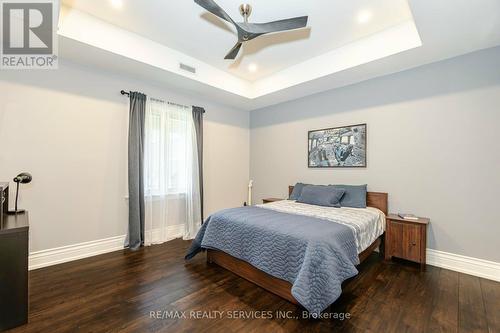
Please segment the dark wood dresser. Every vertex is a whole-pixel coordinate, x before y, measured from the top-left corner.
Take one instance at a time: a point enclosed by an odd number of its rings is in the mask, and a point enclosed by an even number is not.
[[[0,228],[2,224],[4,216],[8,211],[9,199],[9,183],[7,182],[0,182]]]
[[[0,331],[19,326],[28,322],[28,241],[29,221],[28,212],[15,215],[4,215],[0,227]]]

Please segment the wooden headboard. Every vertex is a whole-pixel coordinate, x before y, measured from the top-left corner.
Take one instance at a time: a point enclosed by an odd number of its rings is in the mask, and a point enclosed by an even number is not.
[[[374,192],[367,192],[367,206],[376,208],[380,210],[386,215],[388,215],[388,193]],[[292,193],[294,186],[289,186],[289,195]]]

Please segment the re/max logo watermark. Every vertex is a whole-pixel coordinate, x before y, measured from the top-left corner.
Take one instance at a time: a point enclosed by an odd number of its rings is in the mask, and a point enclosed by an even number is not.
[[[57,28],[57,15],[59,8],[59,2],[56,0],[32,0],[28,2],[17,0],[0,0],[1,35],[0,66],[1,69],[56,69],[58,65],[58,58],[57,53],[58,49],[56,32]]]

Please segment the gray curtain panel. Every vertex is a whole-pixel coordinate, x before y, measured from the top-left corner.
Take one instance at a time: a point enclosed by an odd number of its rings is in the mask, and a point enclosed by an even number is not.
[[[198,153],[199,173],[200,196],[201,218],[202,219],[201,224],[204,220],[204,200],[203,177],[203,117],[205,110],[201,107],[193,106],[192,111],[195,128],[196,133]]]
[[[127,245],[129,249],[136,250],[144,244],[145,228],[145,213],[144,190],[144,152],[145,130],[146,95],[138,92],[130,92],[129,128],[128,139],[128,178],[129,200],[129,220],[128,241]]]

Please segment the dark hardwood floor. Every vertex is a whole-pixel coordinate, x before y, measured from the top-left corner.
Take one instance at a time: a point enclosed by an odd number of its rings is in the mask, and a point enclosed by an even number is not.
[[[221,268],[206,263],[204,253],[187,263],[182,259],[190,242],[176,240],[165,244],[142,249],[136,252],[120,251],[30,272],[30,311],[29,324],[12,331],[17,332],[221,332],[328,332],[500,332],[500,283],[429,266],[426,272],[420,272],[418,265],[399,262],[385,263],[374,253],[360,267],[360,275],[346,283],[343,294],[333,306],[329,313],[350,313],[350,319],[308,319],[278,318],[277,311],[285,315],[302,317],[302,310]],[[210,314],[213,318],[188,319],[180,318],[165,318],[167,311],[174,315],[190,317],[194,312],[200,316]],[[252,315],[272,315],[272,319],[256,319],[240,318]],[[221,318],[215,311],[224,311]]]

